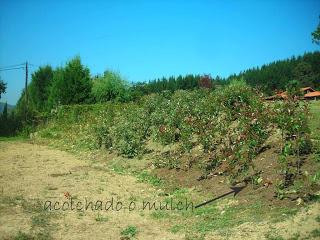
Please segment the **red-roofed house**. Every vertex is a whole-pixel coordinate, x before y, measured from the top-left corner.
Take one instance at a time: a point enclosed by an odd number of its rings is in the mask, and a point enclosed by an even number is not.
[[[307,100],[320,100],[320,91],[315,91],[313,88],[309,87],[303,87],[305,88],[301,88],[300,91],[303,92],[303,98]],[[276,94],[277,95],[270,96],[265,98],[265,100],[283,100],[288,98],[286,90],[285,92],[281,92]]]

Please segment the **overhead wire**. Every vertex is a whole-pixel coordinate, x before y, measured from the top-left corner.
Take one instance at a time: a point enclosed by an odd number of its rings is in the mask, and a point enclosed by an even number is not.
[[[25,63],[21,63],[21,64],[10,65],[6,66],[1,66],[0,69],[11,68],[20,66],[25,65]]]
[[[10,68],[0,69],[0,71],[5,71],[19,69],[25,69],[25,67],[14,67]]]

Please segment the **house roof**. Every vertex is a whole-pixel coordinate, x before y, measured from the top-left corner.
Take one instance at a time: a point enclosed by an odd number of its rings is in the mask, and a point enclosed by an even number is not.
[[[320,97],[320,91],[315,91],[313,88],[309,87],[303,87],[305,88],[301,88],[300,91],[303,92],[309,90],[310,90],[310,92],[305,94],[304,95],[305,98],[318,97]],[[282,92],[278,93],[275,95],[264,98],[267,100],[282,99],[286,99],[288,98],[287,93],[287,91]]]
[[[309,90],[313,92],[315,92],[315,90],[313,88],[309,87],[305,87],[300,89],[302,91],[304,91]]]
[[[320,97],[320,91],[313,91],[315,92],[311,92],[304,95],[304,97],[308,98],[309,97]]]

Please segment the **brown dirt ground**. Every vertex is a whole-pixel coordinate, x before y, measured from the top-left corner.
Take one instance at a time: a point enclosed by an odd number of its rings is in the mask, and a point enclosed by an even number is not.
[[[69,192],[71,196],[81,199],[87,198],[94,201],[108,199],[114,197],[124,202],[129,201],[130,197],[146,198],[154,195],[157,191],[146,184],[138,183],[133,176],[118,175],[104,169],[103,166],[93,165],[88,161],[80,160],[68,153],[39,145],[19,142],[0,142],[0,175],[1,197],[12,197],[21,196],[28,201],[39,200],[43,202],[47,200],[58,200],[62,202],[66,200],[64,193]],[[181,235],[168,232],[169,227],[143,215],[138,211],[113,211],[101,214],[108,219],[104,222],[96,222],[97,213],[87,210],[81,217],[78,212],[70,211],[63,212],[59,211],[58,217],[52,219],[50,224],[55,227],[51,234],[54,239],[120,239],[120,232],[129,225],[135,225],[138,230],[138,239],[182,239]],[[19,231],[27,232],[31,231],[31,215],[23,211],[22,206],[2,206],[0,220],[0,238],[9,239]]]
[[[257,199],[262,200],[267,204],[271,204],[274,206],[284,206],[289,207],[297,205],[294,200],[302,196],[293,195],[283,200],[276,198],[275,195],[277,184],[284,177],[280,175],[279,154],[280,148],[277,134],[274,134],[266,141],[264,150],[253,160],[253,164],[255,167],[255,172],[261,172],[260,176],[263,181],[257,186],[250,184],[239,194],[238,199],[241,200],[247,200],[249,196],[254,196],[251,200]],[[199,177],[203,175],[203,170],[201,170],[197,164],[197,161],[201,163],[205,161],[205,159],[209,159],[210,155],[198,155],[193,153],[188,156],[181,156],[182,162],[183,160],[182,166],[186,165],[185,162],[193,162],[193,164],[190,168],[182,167],[177,169],[159,168],[154,169],[153,173],[157,176],[164,179],[168,182],[168,186],[180,187],[195,188],[202,192],[208,192],[214,194],[227,191],[226,186],[230,185],[226,174],[217,174],[223,172],[223,166],[217,169],[207,178],[199,180]],[[306,178],[305,173],[312,176],[318,170],[311,156],[302,156],[304,159],[301,164],[301,170],[302,174],[299,178],[305,182]],[[319,188],[308,188],[303,192],[316,192],[320,190]],[[254,173],[251,168],[249,175]],[[239,182],[239,184],[243,184],[243,182]]]
[[[41,202],[48,200],[66,201],[65,193],[67,192],[76,199],[104,200],[113,197],[126,203],[132,199],[158,199],[158,189],[146,184],[137,182],[135,176],[114,174],[107,165],[108,161],[85,159],[79,159],[69,153],[36,144],[17,141],[11,142],[0,142],[0,186],[1,190],[0,209],[0,239],[11,239],[20,230],[27,233],[35,232],[32,222],[33,213],[24,210],[23,204],[18,201],[15,205],[2,199],[23,197],[29,205],[37,200]],[[141,211],[135,211],[129,212],[126,210],[118,212],[114,211],[102,212],[103,221],[97,221],[97,212],[89,211],[82,213],[74,211],[64,211],[53,212],[49,222],[51,236],[55,239],[121,239],[121,231],[129,225],[137,226],[138,232],[136,239],[188,239],[181,233],[172,234],[169,230],[170,226],[169,222],[156,220]],[[314,219],[320,215],[320,204],[316,203],[299,212],[295,217],[279,223],[262,222],[257,224],[245,223],[231,230],[227,239],[266,239],[266,234],[271,231],[276,232],[285,237],[291,237],[294,233],[298,233],[305,237],[320,224]],[[191,187],[200,183],[196,179],[198,171],[169,170],[172,172],[163,172],[169,180],[176,181],[177,185]],[[200,188],[206,191],[222,192],[226,189],[221,176],[202,181]],[[239,201],[244,200],[246,196],[255,194],[259,198],[270,198],[271,190],[267,191],[246,188],[239,196]],[[214,232],[206,235],[206,239],[225,239],[226,237]],[[266,169],[272,168],[273,161],[269,160],[267,166],[262,166]],[[268,150],[264,154],[270,157],[273,153]],[[273,173],[266,171],[267,176]],[[158,170],[160,175],[163,170]]]

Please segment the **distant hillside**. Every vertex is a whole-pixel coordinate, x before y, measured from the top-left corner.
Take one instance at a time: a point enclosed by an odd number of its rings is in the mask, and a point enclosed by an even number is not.
[[[263,92],[269,95],[273,94],[275,90],[285,90],[288,83],[293,80],[296,80],[300,83],[301,87],[311,87],[320,90],[320,51],[310,53],[306,53],[301,56],[294,57],[265,64],[260,67],[255,67],[242,71],[237,74],[233,74],[226,78],[222,78],[218,76],[214,78],[209,77],[211,84],[207,85],[215,88],[222,85],[227,84],[234,78],[243,78],[251,86],[259,89]],[[143,83],[138,83],[134,85],[135,90],[139,91],[144,94],[155,93],[165,90],[175,91],[181,89],[187,90],[188,89],[193,89],[201,87],[204,76],[189,74],[191,75],[182,76],[157,79]]]
[[[296,80],[300,83],[301,87],[312,87],[320,90],[320,52],[317,51],[312,53],[305,53],[303,56],[293,57],[289,59],[281,60],[266,64],[260,67],[252,68],[244,71],[238,74],[232,75],[226,80],[236,78],[243,77],[248,84],[259,89],[268,94],[272,94],[276,90],[284,90],[289,81]]]
[[[5,105],[5,103],[1,102],[0,103],[0,113],[2,113]],[[9,111],[13,110],[15,106],[13,105],[8,104],[8,111]]]

